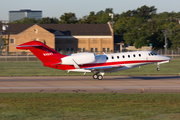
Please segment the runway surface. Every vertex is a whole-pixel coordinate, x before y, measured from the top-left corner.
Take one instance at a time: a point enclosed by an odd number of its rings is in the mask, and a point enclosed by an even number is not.
[[[51,93],[180,93],[180,76],[104,76],[104,80],[95,80],[90,76],[58,76],[56,77],[0,77],[0,91],[1,93],[6,92],[39,92],[46,93],[44,92]]]

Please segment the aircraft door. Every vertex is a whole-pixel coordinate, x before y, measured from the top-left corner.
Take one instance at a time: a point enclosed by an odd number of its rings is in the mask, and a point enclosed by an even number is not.
[[[147,56],[146,55],[146,60],[147,60],[151,59],[149,58],[151,54],[149,52]]]

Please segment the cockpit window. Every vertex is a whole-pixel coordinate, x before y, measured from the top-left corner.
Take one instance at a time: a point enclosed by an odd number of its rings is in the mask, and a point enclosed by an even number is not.
[[[151,52],[148,54],[153,56],[154,55],[158,55],[154,52]]]
[[[157,55],[157,53],[153,52],[151,52],[155,55]]]

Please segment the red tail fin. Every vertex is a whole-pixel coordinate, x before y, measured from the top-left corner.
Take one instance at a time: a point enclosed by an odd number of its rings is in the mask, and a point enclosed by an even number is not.
[[[40,60],[44,63],[47,64],[54,64],[59,63],[61,62],[60,58],[62,58],[66,56],[67,55],[63,55],[52,49],[46,45],[41,42],[37,41],[32,41],[25,43],[17,46],[16,49],[28,49]]]

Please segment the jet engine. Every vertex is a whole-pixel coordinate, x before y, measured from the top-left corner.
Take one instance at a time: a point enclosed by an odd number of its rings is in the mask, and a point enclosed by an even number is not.
[[[95,60],[95,54],[93,53],[79,53],[75,54],[71,54],[70,56],[63,57],[65,58],[61,58],[61,64],[68,65],[74,65],[74,63],[79,64],[77,65],[82,64],[92,63],[95,62],[96,58]]]

